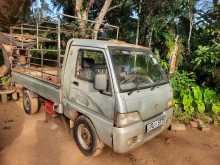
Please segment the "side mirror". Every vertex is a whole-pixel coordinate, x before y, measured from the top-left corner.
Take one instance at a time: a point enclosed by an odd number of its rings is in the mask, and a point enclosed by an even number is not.
[[[103,91],[107,89],[107,75],[103,73],[99,73],[95,75],[94,88],[99,91]]]

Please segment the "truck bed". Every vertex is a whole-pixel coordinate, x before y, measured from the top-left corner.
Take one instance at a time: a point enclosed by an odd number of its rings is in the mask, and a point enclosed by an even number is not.
[[[19,84],[28,89],[32,91],[40,96],[52,101],[58,104],[60,100],[60,76],[58,75],[59,71],[57,68],[45,68],[23,67],[16,67],[12,69],[12,76],[15,83]]]
[[[11,70],[22,74],[24,74],[29,75],[35,78],[37,78],[52,84],[56,86],[60,86],[60,79],[59,72],[60,74],[60,69],[56,67],[36,67],[31,66],[27,67],[16,67]]]

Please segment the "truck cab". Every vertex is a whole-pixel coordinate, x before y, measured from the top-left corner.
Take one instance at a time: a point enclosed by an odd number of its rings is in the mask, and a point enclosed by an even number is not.
[[[129,151],[139,146],[159,134],[170,125],[172,116],[172,91],[166,74],[161,67],[158,61],[149,48],[126,43],[119,41],[107,41],[84,39],[71,39],[68,43],[62,67],[61,77],[60,98],[61,110],[58,111],[62,113],[73,122],[73,135],[81,151],[86,155],[93,155],[105,145],[112,147],[115,152],[124,153]]]

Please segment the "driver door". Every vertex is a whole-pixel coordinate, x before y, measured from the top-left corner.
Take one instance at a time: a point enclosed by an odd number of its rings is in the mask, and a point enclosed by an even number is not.
[[[70,89],[68,99],[69,100],[84,109],[87,113],[91,113],[99,115],[113,124],[114,108],[115,100],[113,95],[112,86],[112,82],[110,78],[104,50],[103,49],[93,48],[81,47],[77,47],[77,56],[72,56],[73,60],[71,61],[76,61],[75,67],[73,67],[72,75],[71,80]],[[94,78],[97,73],[103,73],[107,74],[108,78],[107,86],[108,86],[106,90],[101,92],[94,88]]]

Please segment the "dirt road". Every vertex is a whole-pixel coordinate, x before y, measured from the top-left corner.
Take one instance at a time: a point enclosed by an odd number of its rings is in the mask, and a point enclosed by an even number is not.
[[[44,118],[44,114],[40,113],[36,115],[30,116],[25,115],[19,103],[10,102],[6,104],[0,104],[0,165],[104,165],[173,165],[181,165],[185,164],[196,165],[220,165],[220,129],[213,128],[208,132],[203,132],[196,130],[189,129],[184,132],[174,132],[168,131],[148,142],[144,145],[128,154],[124,154],[122,155],[114,153],[111,149],[106,147],[102,155],[95,158],[88,158],[83,156],[78,149],[72,138],[62,123],[58,119],[45,123]]]

